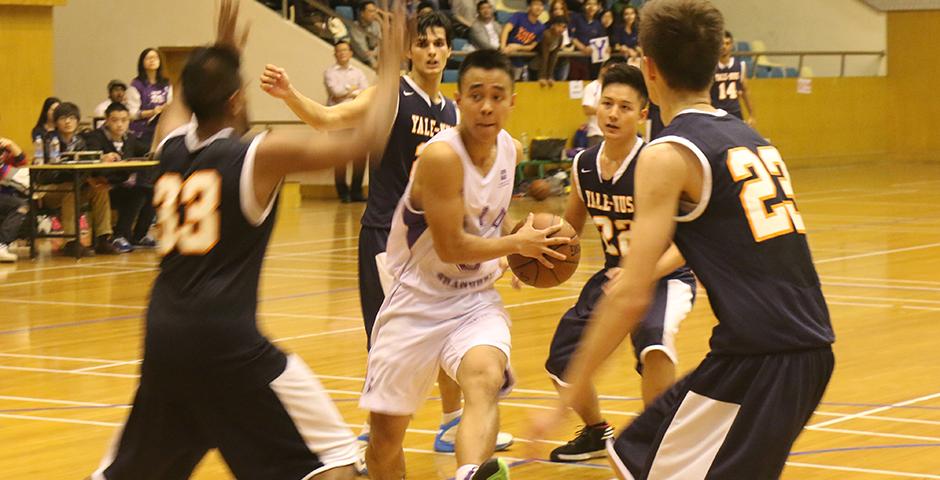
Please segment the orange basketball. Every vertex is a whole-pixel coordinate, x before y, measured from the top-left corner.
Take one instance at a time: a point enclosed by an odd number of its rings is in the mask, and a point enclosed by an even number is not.
[[[550,196],[552,191],[550,183],[543,179],[537,179],[532,181],[527,190],[527,195],[537,201],[541,201],[544,200]]]
[[[555,267],[551,269],[545,267],[536,259],[517,254],[510,255],[507,262],[515,275],[523,282],[531,286],[539,288],[547,288],[557,286],[571,277],[577,268],[580,257],[580,245],[576,242],[568,245],[560,245],[552,248],[566,256],[566,260],[549,259]],[[552,236],[577,238],[577,233],[574,228],[560,217],[550,213],[535,213],[533,220],[533,228],[542,229],[565,222],[560,231]],[[523,219],[512,229],[513,234],[517,231],[526,223]]]

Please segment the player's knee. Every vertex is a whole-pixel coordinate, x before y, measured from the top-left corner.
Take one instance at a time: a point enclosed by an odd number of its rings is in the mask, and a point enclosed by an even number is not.
[[[496,398],[502,386],[505,382],[505,372],[503,368],[494,362],[482,363],[469,366],[465,369],[461,366],[460,384],[466,398],[470,399],[477,398]]]
[[[672,365],[673,363],[672,359],[668,356],[666,352],[662,350],[651,350],[645,353],[644,360],[645,366],[655,368],[655,367]]]

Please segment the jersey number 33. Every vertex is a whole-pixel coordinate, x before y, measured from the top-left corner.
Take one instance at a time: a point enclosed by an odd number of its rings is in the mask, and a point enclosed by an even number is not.
[[[158,252],[162,257],[176,249],[183,255],[205,255],[215,246],[219,239],[221,221],[218,209],[220,203],[222,179],[217,170],[199,170],[192,174],[184,182],[180,174],[171,172],[162,175],[154,186],[154,204],[157,210],[157,221],[159,229]],[[181,211],[183,216],[181,222],[180,215]]]

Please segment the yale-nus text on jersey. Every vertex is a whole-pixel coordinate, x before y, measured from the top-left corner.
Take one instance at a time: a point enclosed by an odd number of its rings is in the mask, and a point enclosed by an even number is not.
[[[630,214],[634,212],[634,208],[633,197],[628,195],[609,195],[605,193],[594,192],[589,190],[585,190],[586,207],[590,209],[602,210],[600,211]]]
[[[411,115],[412,123],[411,134],[421,135],[429,137],[432,137],[441,131],[451,127],[451,125],[441,122],[433,118],[415,114]]]

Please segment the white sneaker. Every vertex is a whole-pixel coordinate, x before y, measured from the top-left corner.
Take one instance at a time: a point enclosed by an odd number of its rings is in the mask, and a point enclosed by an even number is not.
[[[0,263],[15,263],[19,257],[16,254],[9,251],[9,246],[6,244],[0,244]]]

